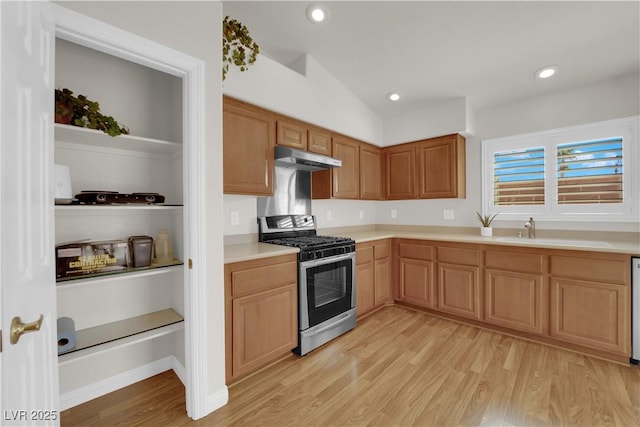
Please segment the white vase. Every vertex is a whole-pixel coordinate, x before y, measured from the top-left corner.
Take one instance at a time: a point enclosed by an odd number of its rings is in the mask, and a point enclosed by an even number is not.
[[[491,237],[492,235],[492,227],[482,227],[481,226],[480,231],[481,236],[486,237]]]

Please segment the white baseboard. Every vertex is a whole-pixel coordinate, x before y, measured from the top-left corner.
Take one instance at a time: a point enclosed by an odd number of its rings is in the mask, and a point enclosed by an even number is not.
[[[229,396],[228,393],[228,387],[225,385],[223,388],[212,394],[208,396],[206,404],[206,414],[202,415],[207,415],[216,410],[227,404]]]
[[[173,369],[182,382],[185,383],[185,369],[174,356],[169,356],[156,361],[88,385],[65,393],[59,396],[60,406],[60,411],[65,410],[135,383],[163,372],[169,370]]]
[[[185,367],[181,364],[175,356],[170,356],[172,359],[172,368],[182,383],[186,387],[187,382],[186,378],[186,371]]]

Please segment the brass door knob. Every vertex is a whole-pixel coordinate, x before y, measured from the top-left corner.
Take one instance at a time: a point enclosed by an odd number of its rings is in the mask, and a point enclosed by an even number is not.
[[[10,344],[16,344],[21,336],[25,333],[38,331],[40,329],[43,319],[43,315],[41,314],[38,320],[30,323],[23,323],[19,316],[14,317],[11,322],[10,339]]]

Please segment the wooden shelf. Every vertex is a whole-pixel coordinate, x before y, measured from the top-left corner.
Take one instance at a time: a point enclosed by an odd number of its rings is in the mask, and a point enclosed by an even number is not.
[[[172,309],[166,309],[94,327],[76,331],[76,348],[69,352],[59,356],[61,361],[66,361],[76,358],[80,355],[74,354],[85,350],[105,346],[104,350],[118,346],[122,344],[129,344],[151,339],[182,329],[184,319]],[[179,327],[170,327],[179,323]]]
[[[87,275],[59,278],[56,279],[57,285],[58,288],[71,285],[79,285],[89,283],[94,283],[98,280],[103,279],[111,280],[115,278],[129,278],[133,276],[145,276],[157,274],[162,274],[171,271],[173,271],[184,264],[182,260],[174,260],[175,262],[170,264],[156,265],[152,264],[151,266],[134,268],[129,268],[125,270],[117,271],[112,271]]]
[[[174,142],[141,137],[129,135],[120,135],[116,137],[111,137],[103,132],[91,129],[55,123],[55,142],[64,142],[84,146],[88,148],[104,148],[152,154],[157,154],[169,156],[182,152],[182,144]]]

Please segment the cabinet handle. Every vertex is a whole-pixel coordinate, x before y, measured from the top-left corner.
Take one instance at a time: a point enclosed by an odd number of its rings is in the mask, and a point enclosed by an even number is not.
[[[188,269],[191,269],[189,270],[193,269],[193,262],[191,258],[189,258],[188,261]]]

